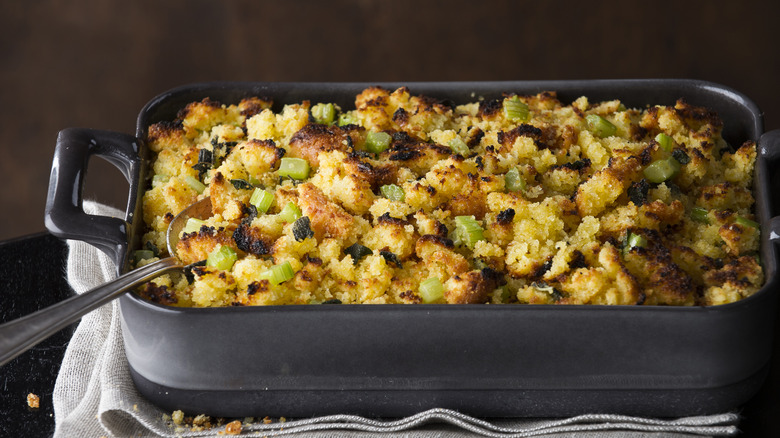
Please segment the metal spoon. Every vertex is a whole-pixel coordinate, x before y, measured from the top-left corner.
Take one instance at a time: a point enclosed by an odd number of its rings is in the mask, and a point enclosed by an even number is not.
[[[79,295],[74,296],[51,306],[15,320],[0,325],[0,366],[4,365],[17,356],[80,318],[84,315],[148,281],[166,272],[185,267],[176,256],[176,248],[181,232],[189,218],[206,219],[211,216],[211,200],[207,197],[187,207],[170,223],[166,235],[169,257],[154,262],[129,272],[110,282]]]

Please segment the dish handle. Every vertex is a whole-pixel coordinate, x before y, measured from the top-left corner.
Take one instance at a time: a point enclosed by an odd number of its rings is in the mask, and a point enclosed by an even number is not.
[[[133,215],[137,198],[141,159],[139,158],[140,142],[136,137],[126,134],[109,131],[81,128],[69,128],[59,132],[51,171],[45,213],[45,223],[47,230],[57,237],[84,241],[98,248],[107,254],[119,267],[123,266],[128,243],[128,227]],[[86,213],[83,209],[82,193],[89,160],[92,156],[97,156],[109,162],[120,170],[131,186],[127,213],[125,218],[91,215]]]

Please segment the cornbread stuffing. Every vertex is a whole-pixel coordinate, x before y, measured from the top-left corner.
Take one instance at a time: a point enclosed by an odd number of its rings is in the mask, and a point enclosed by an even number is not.
[[[188,222],[176,249],[180,258],[191,267],[186,275],[164,275],[141,287],[140,294],[153,302],[194,307],[351,303],[476,303],[658,305],[714,305],[734,302],[755,293],[764,283],[758,258],[759,228],[753,213],[752,181],[757,147],[752,141],[730,146],[721,136],[723,123],[715,113],[679,100],[675,105],[628,108],[618,100],[594,102],[583,96],[566,105],[551,91],[529,96],[506,93],[501,98],[454,104],[416,95],[404,87],[392,90],[371,86],[356,96],[354,110],[331,103],[306,101],[275,107],[271,99],[252,97],[233,105],[206,99],[186,105],[175,119],[150,125],[146,142],[152,153],[154,175],[142,201],[146,232],[135,258],[139,266],[166,255],[166,231],[173,218],[192,202],[210,196],[213,216]]]

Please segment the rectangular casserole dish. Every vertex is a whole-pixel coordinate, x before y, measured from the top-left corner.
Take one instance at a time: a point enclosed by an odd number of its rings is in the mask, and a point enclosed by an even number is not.
[[[355,95],[368,86],[378,85],[390,89],[405,85],[413,92],[460,103],[499,96],[504,90],[526,95],[555,90],[565,103],[584,95],[592,101],[619,99],[630,107],[673,103],[679,99],[715,110],[724,121],[723,138],[735,145],[751,139],[758,142],[755,182],[756,213],[761,225],[761,258],[767,281],[759,293],[736,303],[711,307],[524,305],[396,305],[282,306],[214,308],[176,308],[157,305],[130,293],[120,298],[123,334],[131,374],[140,392],[163,409],[230,417],[265,415],[295,417],[340,413],[388,417],[406,415],[435,407],[451,408],[471,415],[508,417],[559,416],[598,412],[667,417],[713,413],[735,408],[755,394],[767,375],[777,310],[776,247],[780,221],[777,217],[777,176],[771,173],[780,159],[780,132],[763,133],[761,114],[753,102],[740,93],[717,84],[690,80],[602,80],[576,81],[423,83],[206,83],[177,88],[154,98],[140,111],[135,136],[95,130],[71,129],[61,132],[56,148],[46,212],[47,228],[58,237],[85,240],[106,252],[116,263],[120,274],[127,270],[142,231],[141,198],[147,185],[149,158],[143,141],[149,124],[174,118],[180,107],[207,97],[228,104],[252,95],[272,97],[276,106],[305,100],[331,102],[352,109]],[[85,215],[81,207],[81,188],[90,156],[105,158],[121,169],[131,185],[125,219]]]

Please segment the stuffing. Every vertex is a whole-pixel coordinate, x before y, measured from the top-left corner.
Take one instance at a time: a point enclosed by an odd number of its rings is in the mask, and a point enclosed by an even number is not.
[[[618,100],[592,101],[585,95],[565,104],[553,90],[525,96],[509,91],[501,96],[455,103],[413,93],[409,88],[368,87],[355,96],[353,109],[327,103],[285,102],[279,107],[268,97],[248,97],[235,104],[205,99],[185,105],[174,119],[149,125],[146,139],[153,173],[143,196],[144,229],[138,267],[167,254],[165,232],[175,216],[193,202],[210,196],[213,215],[182,233],[176,251],[190,267],[188,276],[164,275],[139,288],[140,295],[163,305],[200,307],[338,303],[391,304],[447,303],[451,304],[662,305],[719,305],[746,298],[761,288],[765,278],[757,257],[761,235],[753,210],[752,184],[757,151],[753,141],[731,146],[721,136],[723,122],[714,112],[679,100],[675,104],[628,108]],[[303,165],[303,173],[288,171],[291,165]]]

